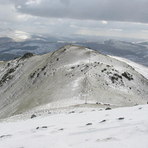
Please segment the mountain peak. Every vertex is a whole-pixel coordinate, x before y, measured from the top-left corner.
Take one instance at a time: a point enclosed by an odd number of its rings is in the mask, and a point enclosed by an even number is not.
[[[148,87],[148,80],[136,71],[129,65],[123,62],[117,60],[113,58],[99,53],[91,49],[79,46],[72,45],[68,45],[54,52],[43,55],[38,55],[22,60],[18,59],[7,62],[0,63],[0,118],[6,117],[25,112],[26,111],[43,106],[43,108],[52,109],[57,109],[72,106],[85,104],[85,103],[94,105],[99,104],[105,105],[106,104],[116,107],[121,106],[130,106],[138,104],[143,104],[147,103]]]

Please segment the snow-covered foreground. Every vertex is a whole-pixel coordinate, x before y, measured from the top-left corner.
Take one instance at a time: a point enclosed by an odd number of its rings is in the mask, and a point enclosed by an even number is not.
[[[30,119],[20,120],[12,120],[2,121],[0,124],[0,148],[148,148],[148,105],[144,105],[142,106],[136,106],[132,107],[118,108],[110,110],[106,110],[97,108],[90,108],[86,110],[84,108],[71,111],[54,114],[50,114],[46,116],[41,116]]]

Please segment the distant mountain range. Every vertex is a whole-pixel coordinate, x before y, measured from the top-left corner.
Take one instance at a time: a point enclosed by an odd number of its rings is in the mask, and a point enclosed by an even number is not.
[[[32,37],[22,41],[16,41],[9,37],[1,37],[0,40],[0,60],[11,60],[15,58],[19,57],[28,52],[31,52],[35,54],[43,54],[47,53],[51,51],[55,51],[63,46],[70,44],[85,46],[98,51],[104,54],[106,54],[123,57],[146,66],[148,66],[148,42],[142,42],[136,43],[121,41],[115,40],[95,41],[96,42],[82,40],[78,41],[73,39],[63,38],[50,37],[44,36],[46,37],[34,35]]]

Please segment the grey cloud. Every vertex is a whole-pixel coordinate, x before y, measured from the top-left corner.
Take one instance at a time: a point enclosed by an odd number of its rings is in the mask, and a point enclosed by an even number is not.
[[[70,4],[70,0],[60,0],[63,4],[68,5]]]
[[[8,0],[0,0],[0,5],[8,4],[10,1]]]
[[[17,8],[17,11],[23,13],[29,14],[37,16],[45,17],[66,18],[78,19],[99,20],[124,21],[137,22],[141,22],[148,23],[148,10],[147,8],[148,4],[148,0],[41,0],[41,2],[37,4],[29,4],[31,5],[26,4],[26,1],[22,1],[18,0],[20,1],[16,1],[16,6],[18,2],[22,6]]]
[[[6,5],[13,4],[19,1],[17,0],[0,0],[0,5]]]
[[[72,35],[79,34],[97,36],[95,35],[109,36],[110,34],[121,37],[124,36],[128,37],[141,38],[148,39],[148,31],[147,33],[148,25],[148,16],[147,11],[148,0],[128,0],[130,1],[124,0],[87,0],[0,0],[0,32],[5,32],[7,35],[7,31],[2,31],[1,29],[6,30],[10,28],[14,30],[19,30],[32,33],[40,33],[53,35],[57,35],[62,36],[60,35],[71,37]],[[100,20],[110,20],[106,25]],[[146,22],[144,23],[132,23],[134,22]],[[41,16],[39,17],[32,17],[34,16]],[[125,21],[133,21],[131,22],[127,22]]]

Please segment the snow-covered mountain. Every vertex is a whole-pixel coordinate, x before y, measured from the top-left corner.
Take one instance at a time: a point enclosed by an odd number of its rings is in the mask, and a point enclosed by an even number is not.
[[[68,45],[54,52],[49,53],[44,55],[38,55],[26,54],[22,57],[18,59],[6,62],[1,62],[0,65],[0,118],[8,117],[14,115],[23,113],[30,110],[35,110],[38,112],[43,111],[46,109],[51,110],[63,108],[73,106],[73,107],[80,106],[86,103],[93,106],[117,107],[122,106],[131,106],[139,104],[146,104],[148,100],[148,80],[143,75],[136,71],[133,67],[129,65],[124,62],[120,61],[106,55],[103,55],[96,51],[84,47]]]

